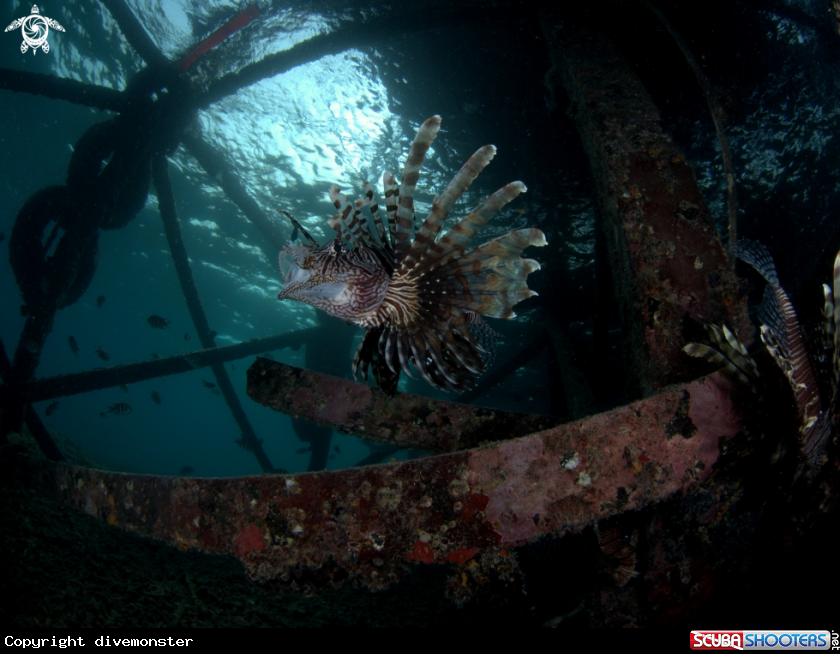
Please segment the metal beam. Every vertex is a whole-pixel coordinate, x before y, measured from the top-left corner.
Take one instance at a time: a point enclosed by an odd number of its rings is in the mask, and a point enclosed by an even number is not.
[[[558,418],[487,409],[404,393],[391,397],[378,388],[264,359],[257,359],[248,370],[248,394],[254,400],[275,410],[366,439],[405,448],[426,450],[435,453],[451,452],[477,446],[481,443],[515,438],[557,425]]]
[[[687,160],[661,127],[659,111],[638,77],[607,37],[580,25],[559,21],[549,29],[550,17],[543,17],[553,60],[571,104],[571,110],[590,161],[597,194],[601,227],[604,233],[622,319],[632,397],[645,396],[666,385],[688,381],[693,375],[682,348],[686,342],[683,333],[686,317],[701,322],[725,322],[747,344],[751,343],[753,330],[747,316],[744,297],[739,294],[738,280],[727,263],[727,256]]]
[[[65,503],[122,529],[163,541],[182,549],[234,555],[242,561],[250,577],[258,582],[334,584],[350,578],[372,589],[382,589],[405,573],[405,563],[466,562],[480,552],[521,544],[543,535],[573,532],[619,513],[632,511],[689,490],[712,473],[721,445],[740,431],[744,419],[733,399],[733,383],[720,372],[610,412],[520,438],[471,450],[384,465],[292,475],[268,475],[221,479],[201,479],[124,474],[75,467],[21,456],[9,474],[45,489]]]

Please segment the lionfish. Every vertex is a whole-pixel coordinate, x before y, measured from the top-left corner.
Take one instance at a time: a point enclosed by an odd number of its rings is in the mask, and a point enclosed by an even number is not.
[[[840,386],[840,329],[840,252],[836,255],[833,272],[833,288],[823,283],[824,302],[823,353],[827,355],[833,352],[833,364],[830,376],[830,400],[825,402],[820,391],[818,368],[808,349],[793,304],[780,284],[773,260],[767,248],[761,243],[744,239],[737,242],[735,255],[750,265],[768,282],[759,311],[761,338],[768,352],[786,377],[793,392],[800,421],[798,440],[800,455],[808,467],[810,477],[814,477],[826,460],[825,449],[832,434],[833,422],[831,405],[835,403]],[[752,381],[758,377],[758,372],[746,349],[726,327],[707,326],[712,341],[718,345],[723,353],[703,345],[691,343],[683,349],[693,356],[701,356],[714,363],[721,365],[754,388]]]
[[[547,245],[542,231],[533,228],[514,231],[468,250],[475,235],[500,209],[527,189],[521,181],[513,182],[496,191],[441,236],[443,225],[455,203],[495,155],[496,149],[491,144],[477,150],[436,198],[421,225],[415,219],[414,192],[425,156],[440,128],[441,118],[434,115],[421,125],[410,148],[399,186],[390,171],[383,175],[387,220],[383,221],[371,184],[364,182],[364,197],[351,204],[334,184],[328,194],[338,212],[328,221],[337,237],[322,247],[293,219],[310,244],[285,244],[278,258],[284,286],[277,299],[295,299],[367,329],[352,363],[354,378],[360,370],[367,381],[369,368],[382,390],[394,395],[401,370],[414,379],[408,363],[435,389],[463,391],[471,387],[484,370],[495,342],[495,333],[481,317],[514,318],[513,305],[536,294],[527,287],[526,277],[541,266],[534,260],[519,258],[525,247]],[[370,223],[361,212],[366,206],[370,211]]]

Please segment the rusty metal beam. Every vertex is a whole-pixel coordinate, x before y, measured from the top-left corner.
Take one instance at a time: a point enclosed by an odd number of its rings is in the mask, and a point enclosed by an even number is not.
[[[248,394],[254,400],[273,409],[370,440],[406,448],[427,450],[433,453],[451,452],[477,446],[481,443],[515,438],[557,425],[558,418],[487,409],[403,393],[391,397],[378,388],[265,359],[258,358],[248,370]]]
[[[292,475],[269,475],[223,479],[174,478],[105,472],[21,456],[10,473],[57,496],[61,501],[117,527],[183,548],[238,556],[253,579],[260,582],[334,584],[350,578],[376,590],[399,578],[406,562],[465,562],[480,552],[521,544],[540,536],[577,531],[600,520],[687,492],[712,473],[721,444],[739,433],[744,419],[733,399],[733,383],[720,372],[610,412],[520,438],[477,449],[378,466]]]
[[[688,162],[661,126],[659,112],[641,82],[607,37],[571,22],[551,27],[551,18],[544,16],[544,28],[549,40],[553,62],[560,75],[589,159],[596,187],[600,217],[621,312],[632,397],[644,396],[669,384],[687,381],[693,376],[682,348],[685,344],[683,330],[686,317],[702,322],[726,322],[748,345],[752,339],[752,331],[734,272],[728,267],[726,255]]]

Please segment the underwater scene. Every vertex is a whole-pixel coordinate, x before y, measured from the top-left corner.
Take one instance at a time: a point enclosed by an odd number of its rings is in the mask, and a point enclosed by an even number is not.
[[[840,4],[826,0],[614,1],[573,8],[518,1],[381,3],[82,0],[37,6],[13,0],[0,13],[0,149],[0,426],[2,589],[17,601],[6,622],[17,627],[329,626],[525,625],[568,628],[641,626],[699,629],[733,625],[825,629],[832,614],[819,597],[837,524],[836,403],[840,360]]]

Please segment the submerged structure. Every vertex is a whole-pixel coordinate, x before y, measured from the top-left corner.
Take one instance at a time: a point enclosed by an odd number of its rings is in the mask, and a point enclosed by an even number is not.
[[[646,79],[635,47],[640,29],[668,40],[671,35],[617,4],[604,16],[582,8],[523,16],[501,3],[480,12],[481,30],[466,29],[480,14],[460,7],[420,19],[384,10],[339,17],[290,47],[269,53],[247,50],[247,43],[278,42],[279,25],[311,14],[249,8],[234,17],[193,15],[194,29],[210,35],[184,53],[163,52],[126,3],[107,0],[104,10],[145,64],[120,89],[22,70],[0,69],[0,88],[109,110],[115,115],[88,128],[72,147],[65,185],[39,187],[20,204],[9,239],[11,269],[23,299],[21,330],[13,357],[0,356],[4,541],[7,552],[25,561],[9,586],[20,589],[17,624],[124,624],[202,624],[209,612],[219,623],[284,624],[305,610],[311,593],[343,605],[318,623],[344,615],[370,620],[501,624],[694,626],[701,618],[750,617],[750,599],[765,617],[781,594],[808,582],[795,558],[822,561],[821,535],[836,516],[838,473],[833,406],[825,406],[825,463],[809,477],[799,476],[798,436],[811,418],[798,415],[787,384],[768,384],[760,393],[682,352],[685,344],[703,338],[702,324],[726,324],[748,349],[753,340],[747,283],[736,275],[695,171],[663,124],[662,87]],[[420,160],[438,126],[434,118],[421,128],[390,220],[356,221],[368,198],[352,205],[334,188],[338,238],[324,246],[290,245],[247,170],[233,166],[223,144],[201,136],[212,105],[306,62],[342,56],[355,65],[360,47],[370,53],[369,67],[389,71],[377,34],[388,34],[388,43],[466,36],[479,49],[490,33],[539,35],[540,52],[521,46],[540,66],[513,65],[506,76],[538,70],[525,86],[532,95],[501,98],[498,71],[477,81],[494,92],[486,101],[464,96],[440,112],[484,117],[452,123],[494,133],[493,113],[503,109],[515,168],[534,162],[527,202],[497,219],[488,246],[465,250],[474,229],[521,189],[509,184],[438,240],[444,215],[491,154],[481,149],[437,199],[410,198]],[[220,347],[225,299],[200,300],[199,267],[179,208],[179,174],[169,174],[182,149],[206,172],[201,184],[220,188],[236,219],[282,258],[288,297],[334,272],[306,267],[307,257],[346,258],[376,277],[401,270],[414,281],[444,261],[465,304],[425,301],[426,318],[453,321],[430,336],[410,323],[370,323],[355,364],[379,378],[381,389],[264,357],[235,371],[224,364],[275,350],[334,360],[345,367],[351,339],[321,323]],[[38,377],[60,310],[79,305],[96,276],[103,233],[127,227],[145,207],[152,182],[170,256],[201,350],[182,352],[189,330],[174,352],[109,367]],[[212,411],[217,390],[237,427],[221,439],[255,458],[264,475],[208,479],[198,465],[178,463],[181,477],[117,472],[73,465],[31,403],[50,401],[49,420],[62,416],[75,397],[157,378],[146,410],[177,407],[179,399],[160,391],[158,378],[211,368],[216,382],[194,380],[202,399],[186,416],[197,421]],[[481,315],[505,315],[529,292],[524,279],[536,266],[518,257],[526,245],[542,245],[544,232],[553,246],[543,250],[524,342],[505,332],[513,356],[482,375],[473,389],[449,401],[395,391],[400,370],[413,367],[434,386],[464,390],[484,370]],[[85,571],[63,589],[98,584],[102,574],[86,567],[119,551],[138,553],[119,561],[110,593],[127,586],[125,613],[31,596],[31,586],[54,598],[50,584],[31,584],[25,575],[70,568]],[[300,107],[271,132],[279,144],[274,163],[329,149],[324,143],[287,145],[282,127],[323,115],[350,116],[347,126],[387,110],[373,98],[369,113],[351,114],[366,98],[347,99],[340,89],[325,107]],[[445,48],[426,47],[434,75],[424,88],[425,68],[388,72],[395,106],[405,102],[404,75],[429,95],[463,87],[470,74],[435,60]],[[587,220],[575,222],[553,138],[547,125],[563,125],[568,157],[583,159]],[[500,254],[507,296],[499,307],[472,298],[460,254],[485,276],[485,254]],[[270,452],[293,431],[322,462],[312,473],[288,474]],[[353,435],[372,445],[361,466],[327,471],[333,433]],[[185,331],[169,310],[150,306],[133,317],[161,339]],[[274,600],[237,587],[243,567],[251,581],[294,597],[263,621],[246,619]],[[302,231],[317,233],[308,204],[292,205],[309,181],[290,173],[281,181]],[[119,390],[97,426],[143,418],[143,412]],[[365,178],[347,131],[329,145],[348,176]],[[152,551],[174,572],[150,583],[142,553]],[[449,178],[457,155],[442,147],[428,173]],[[432,210],[410,243],[413,204],[425,202]],[[86,351],[79,333],[58,339],[68,359]],[[503,388],[506,405],[475,406],[496,384]],[[120,300],[110,292],[89,303],[98,317]],[[715,12],[685,14],[670,6],[682,30]],[[275,412],[257,412],[257,403],[292,416],[292,429],[280,430]],[[61,548],[33,547],[66,525]],[[345,589],[373,590],[358,609]],[[773,248],[784,262],[806,256],[794,248]],[[428,456],[380,462],[407,448]],[[219,445],[210,427],[195,450]],[[411,601],[391,602],[400,588],[412,584]],[[763,196],[747,169],[738,183]],[[23,431],[35,437],[43,457],[32,456]],[[249,598],[229,611],[225,591]],[[168,420],[170,441],[186,438],[173,419]],[[530,395],[537,388],[548,398],[536,411]],[[763,377],[780,372],[756,356]],[[838,236],[834,221],[823,229],[827,243]],[[233,43],[253,58],[240,66]],[[116,350],[104,339],[98,349],[116,359]],[[773,586],[752,572],[773,570]],[[802,601],[812,617],[821,604]]]

